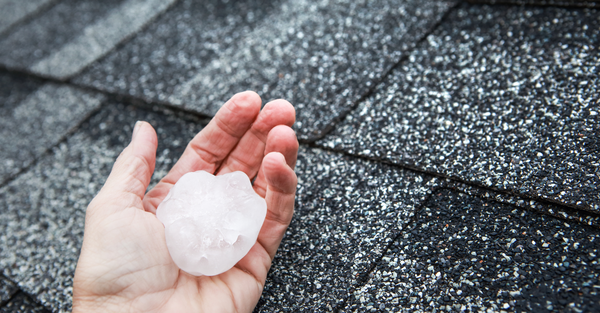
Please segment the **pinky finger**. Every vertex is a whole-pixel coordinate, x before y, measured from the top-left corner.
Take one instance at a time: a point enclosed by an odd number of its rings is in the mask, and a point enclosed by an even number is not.
[[[275,255],[277,249],[291,221],[293,215],[297,178],[293,170],[289,167],[283,154],[276,152],[271,152],[264,157],[262,168],[267,184],[267,188],[265,198],[267,205],[267,214],[264,222],[258,237],[258,241],[268,253],[272,260]]]

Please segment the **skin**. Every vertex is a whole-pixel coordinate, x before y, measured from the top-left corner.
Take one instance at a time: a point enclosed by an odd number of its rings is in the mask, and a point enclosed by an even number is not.
[[[261,99],[256,93],[247,91],[235,95],[223,106],[207,126],[191,140],[180,159],[166,176],[151,190],[145,194],[154,169],[157,144],[156,133],[150,124],[143,122],[136,123],[131,142],[118,157],[104,186],[87,208],[84,239],[74,279],[72,312],[251,312],[260,298],[270,265],[282,238],[292,218],[297,179],[293,169],[296,162],[298,142],[291,127],[295,120],[295,110],[286,100],[276,100],[269,103],[261,110]],[[186,173],[203,170],[219,175],[235,171],[242,171],[250,177],[255,177],[254,190],[267,201],[267,215],[256,242],[248,254],[231,269],[221,275],[195,277],[180,270],[171,259],[165,242],[164,227],[155,215],[156,209],[177,180]]]

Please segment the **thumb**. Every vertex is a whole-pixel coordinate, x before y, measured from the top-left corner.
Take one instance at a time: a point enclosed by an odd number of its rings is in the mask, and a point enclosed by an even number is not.
[[[132,206],[142,209],[142,200],[154,171],[157,146],[157,136],[153,127],[147,122],[138,121],[135,125],[130,144],[123,150],[115,162],[111,172],[100,192],[90,205],[88,210],[96,210],[96,203],[103,203],[99,209],[117,210]]]

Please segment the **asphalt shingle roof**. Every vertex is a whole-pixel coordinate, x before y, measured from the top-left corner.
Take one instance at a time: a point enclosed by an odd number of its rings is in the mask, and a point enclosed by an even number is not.
[[[427,32],[455,2],[434,0],[386,1],[280,1],[264,5],[266,1],[246,1],[225,5],[219,0],[213,0],[200,4],[189,1],[183,1],[134,39],[76,78],[75,82],[105,90],[167,103],[212,116],[233,93],[249,89],[257,91],[265,99],[285,98],[295,105],[297,113],[296,131],[301,138],[310,139],[320,136],[333,126],[333,122],[352,108],[359,99]]]
[[[171,168],[193,135],[202,129],[227,97],[240,90],[255,89],[264,99],[285,98],[295,105],[298,115],[295,128],[301,140],[297,169],[299,181],[293,220],[275,258],[256,312],[291,311],[365,311],[502,310],[587,312],[600,310],[600,237],[600,117],[599,73],[600,63],[600,14],[594,1],[508,1],[511,5],[483,5],[451,0],[310,1],[212,0],[0,1],[0,270],[0,310],[4,312],[70,311],[73,275],[83,237],[85,207],[103,184],[117,155],[128,144],[135,121],[146,120],[156,128],[159,141],[153,185]]]

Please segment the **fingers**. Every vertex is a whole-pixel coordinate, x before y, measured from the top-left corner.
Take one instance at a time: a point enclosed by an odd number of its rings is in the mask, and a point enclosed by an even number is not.
[[[291,169],[295,168],[299,144],[294,131],[289,127],[281,125],[272,129],[268,136],[264,154],[266,155],[272,152],[278,152],[284,155],[287,164]],[[255,192],[264,198],[266,196],[267,186],[267,182],[264,171],[261,167],[253,185]]]
[[[165,179],[173,183],[177,181],[183,174],[194,171],[203,170],[213,173],[217,170],[221,163],[230,153],[254,122],[260,110],[261,104],[261,99],[255,92],[247,91],[235,95],[220,109],[208,125],[197,135],[190,142],[179,162],[177,162]]]
[[[179,160],[170,171],[144,198],[144,208],[148,211],[155,213],[157,206],[167,194],[170,189],[185,173],[203,170],[214,174],[223,161],[238,144],[240,140],[253,124],[259,114],[261,105],[261,99],[255,92],[247,91],[235,95],[220,109],[208,125],[192,139]]]
[[[284,155],[278,152],[272,152],[264,157],[262,166],[267,184],[266,194],[265,199],[267,203],[267,214],[257,240],[265,249],[273,260],[277,249],[293,216],[296,186],[297,186],[297,178],[293,170],[287,163]]]
[[[257,119],[247,133],[241,139],[239,143],[226,159],[218,172],[219,175],[229,173],[235,171],[241,171],[247,174],[251,179],[256,176],[264,156],[266,155],[265,148],[269,134],[273,128],[279,125],[284,125],[290,128],[295,121],[295,110],[291,104],[284,100],[275,100],[266,104]]]
[[[95,210],[96,206],[92,204],[102,198],[103,208],[119,207],[123,208],[133,206],[142,207],[141,202],[148,186],[154,169],[157,145],[157,139],[156,132],[149,123],[138,121],[135,126],[130,144],[124,149],[115,162],[113,168],[102,189],[98,195],[90,205],[89,210]],[[119,204],[113,206],[107,204]]]

